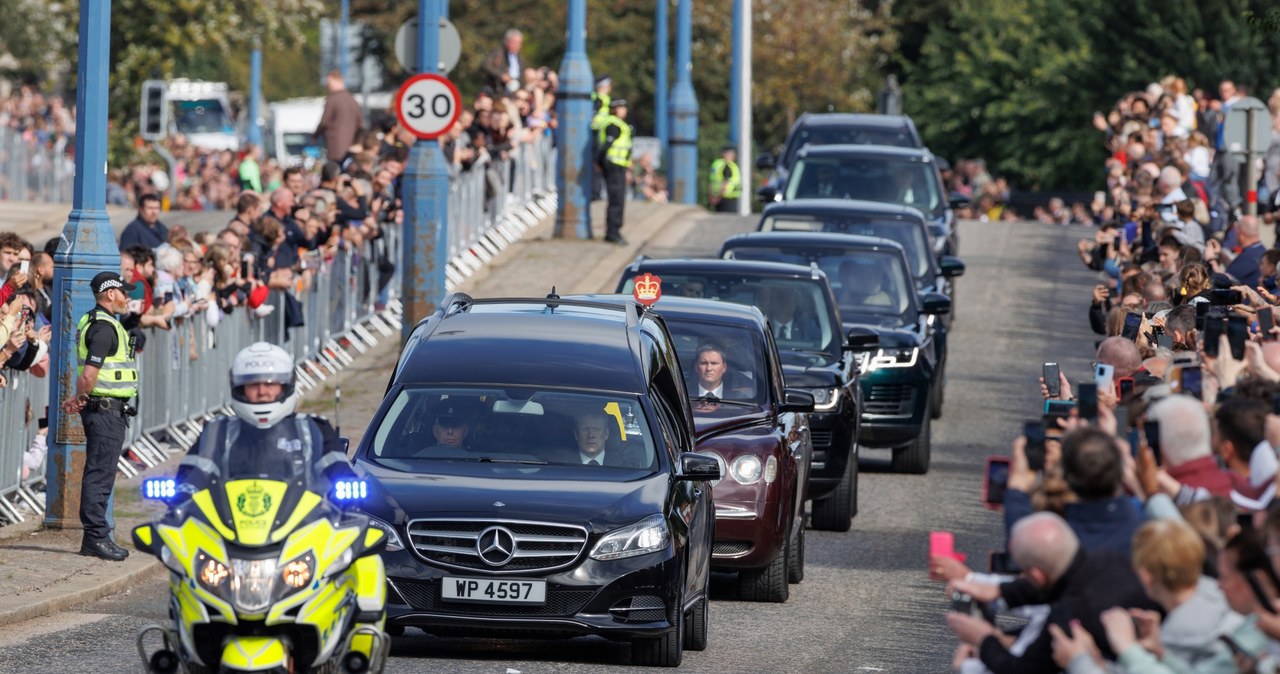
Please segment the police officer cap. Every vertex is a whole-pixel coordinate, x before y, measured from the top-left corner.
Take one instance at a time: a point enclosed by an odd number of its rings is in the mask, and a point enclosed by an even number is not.
[[[123,278],[117,272],[101,272],[94,277],[90,284],[91,291],[96,295],[103,293],[112,288],[118,288],[127,292],[135,289],[135,284],[125,282]]]
[[[434,423],[442,426],[453,427],[459,426],[465,424],[469,416],[468,411],[465,406],[455,401],[444,400],[437,404],[433,410]]]
[[[736,153],[737,148],[735,146],[727,144],[721,147],[721,153],[729,152],[734,150]]]
[[[611,77],[607,75],[603,75],[596,79],[595,83],[595,87],[597,88],[609,85],[611,85]]]
[[[611,101],[610,105],[610,109],[627,106],[627,100],[620,98],[616,98]]]

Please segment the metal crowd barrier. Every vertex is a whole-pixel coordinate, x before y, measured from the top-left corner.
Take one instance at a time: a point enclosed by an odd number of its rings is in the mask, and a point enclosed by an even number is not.
[[[74,189],[74,161],[65,146],[68,140],[41,142],[34,132],[23,132],[7,126],[0,126],[0,200],[10,200],[53,203],[71,203]]]
[[[240,308],[210,327],[203,314],[187,317],[167,331],[150,330],[138,359],[140,390],[119,468],[126,478],[165,462],[173,453],[184,452],[196,441],[204,423],[215,415],[229,413],[229,370],[235,353],[257,340],[283,345],[295,358],[298,385],[304,392],[319,386],[382,340],[397,338],[401,329],[400,276],[401,233],[398,225],[386,224],[380,238],[365,242],[358,248],[341,248],[331,260],[308,266],[307,281],[289,290],[302,307],[303,326],[288,328],[285,291],[273,291],[268,301],[275,309],[263,318]],[[452,181],[449,214],[449,281],[454,287],[555,208],[554,148],[548,140],[518,147],[509,159],[463,173]],[[23,456],[32,443],[49,398],[50,382],[23,372],[4,371],[10,385],[0,391],[0,524],[42,514],[44,466],[34,470],[25,482],[19,478]]]

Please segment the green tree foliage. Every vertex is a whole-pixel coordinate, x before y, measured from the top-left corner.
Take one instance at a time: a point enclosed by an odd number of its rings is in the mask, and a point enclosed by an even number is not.
[[[57,70],[58,61],[64,53],[75,48],[73,27],[68,25],[70,19],[74,18],[58,5],[41,0],[4,0],[0,5],[0,54],[8,74],[23,80],[33,80],[39,82]]]

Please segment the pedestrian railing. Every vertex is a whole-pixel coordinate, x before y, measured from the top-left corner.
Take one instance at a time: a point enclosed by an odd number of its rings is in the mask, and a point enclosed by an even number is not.
[[[21,130],[6,126],[0,126],[0,200],[6,200],[71,204],[74,185],[74,159],[68,151],[69,138],[47,137],[32,129]]]
[[[297,384],[304,393],[321,386],[362,354],[386,339],[397,339],[401,329],[400,276],[401,226],[385,224],[381,236],[357,247],[339,249],[333,258],[311,265],[291,292],[301,307],[302,325],[289,328],[285,292],[273,290],[268,301],[275,309],[262,318],[240,308],[210,327],[203,313],[183,319],[167,331],[151,330],[138,357],[140,391],[118,468],[126,478],[167,461],[172,454],[188,450],[209,418],[230,412],[229,372],[235,353],[259,339],[284,346],[295,357]],[[554,151],[549,141],[519,147],[508,160],[462,173],[450,185],[448,286],[455,287],[555,208]],[[21,476],[23,457],[34,442],[50,396],[50,380],[8,370],[9,386],[0,390],[0,524],[43,516],[45,465],[33,469],[25,480]]]

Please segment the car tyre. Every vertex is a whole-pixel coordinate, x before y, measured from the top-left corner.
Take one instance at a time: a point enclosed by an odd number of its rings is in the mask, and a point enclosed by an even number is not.
[[[932,388],[930,398],[930,415],[933,420],[942,417],[945,391],[945,375],[941,373]]]
[[[794,530],[789,550],[790,558],[788,562],[788,583],[797,584],[803,581],[805,572],[805,555],[804,544],[805,528],[802,521],[792,526]]]
[[[679,603],[672,608],[674,628],[657,638],[637,639],[632,642],[631,656],[632,664],[642,666],[667,667],[677,667],[681,664],[685,637],[683,598],[682,592]]]
[[[894,449],[892,457],[891,467],[894,472],[912,474],[926,474],[930,465],[931,453],[931,422],[927,415],[916,439],[906,447]]]
[[[406,629],[404,625],[398,624],[386,624],[384,630],[389,636],[396,637],[404,635]]]
[[[852,517],[856,514],[856,485],[858,474],[857,453],[855,450],[850,457],[842,480],[833,492],[822,500],[813,500],[812,511],[812,522],[815,529],[827,531],[845,532],[850,529]]]
[[[779,603],[786,602],[789,597],[789,568],[791,541],[788,537],[783,549],[775,560],[762,569],[743,570],[739,572],[738,583],[739,598],[746,601],[768,602]]]
[[[691,651],[702,651],[706,649],[708,641],[707,637],[708,627],[709,599],[704,589],[703,595],[685,619],[684,630],[684,649]]]

